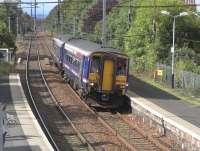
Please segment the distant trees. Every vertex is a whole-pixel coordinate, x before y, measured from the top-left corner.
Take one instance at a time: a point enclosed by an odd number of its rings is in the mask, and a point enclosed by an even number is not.
[[[93,3],[94,0],[89,0],[81,2],[76,1],[72,0],[68,0],[68,1],[65,0],[66,3],[61,4],[60,7],[56,6],[50,13],[47,17],[46,22],[48,27],[50,31],[54,32],[58,32],[60,27],[59,26],[59,21],[62,26],[62,28],[63,32],[72,33],[74,29],[74,24],[76,24],[76,31],[81,31],[83,23],[82,25],[82,23],[83,19],[88,17],[87,12],[90,7]],[[59,13],[58,9],[60,9],[60,20],[58,20],[58,11]]]
[[[1,3],[0,8],[0,47],[14,47],[15,45],[15,39],[17,35],[17,16],[18,18],[19,23],[18,30],[21,31],[23,33],[26,31],[31,31],[32,23],[29,21],[31,21],[31,17],[27,14],[22,11],[22,10],[18,8],[16,4],[8,4],[2,5]],[[9,18],[10,20],[10,33],[9,30]]]

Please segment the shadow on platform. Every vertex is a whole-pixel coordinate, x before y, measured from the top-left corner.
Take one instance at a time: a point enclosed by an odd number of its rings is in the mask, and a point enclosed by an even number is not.
[[[4,151],[33,151],[31,150],[37,151],[41,151],[41,148],[37,146],[17,146],[13,147],[6,147],[5,146]]]

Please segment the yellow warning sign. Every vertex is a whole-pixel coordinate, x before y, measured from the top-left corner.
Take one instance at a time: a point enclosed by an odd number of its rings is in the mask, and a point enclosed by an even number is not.
[[[157,76],[163,76],[163,70],[157,70],[156,72]]]

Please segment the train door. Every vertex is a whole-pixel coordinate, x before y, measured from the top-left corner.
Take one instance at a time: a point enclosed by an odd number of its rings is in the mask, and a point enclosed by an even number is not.
[[[114,61],[110,59],[105,59],[107,60],[104,60],[103,68],[103,72],[102,85],[102,91],[112,91],[113,86],[113,82],[114,68]]]
[[[59,59],[60,63],[63,63],[64,55],[64,43],[59,49]]]

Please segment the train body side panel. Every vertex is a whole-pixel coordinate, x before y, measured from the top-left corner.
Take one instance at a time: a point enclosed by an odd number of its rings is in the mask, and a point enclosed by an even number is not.
[[[64,48],[63,47],[62,53],[63,59],[62,64],[64,72],[64,76],[66,77],[71,84],[76,85],[76,89],[77,87],[78,89],[82,87],[82,79],[81,81],[82,71],[81,73],[82,69],[81,64],[83,57],[84,56],[77,57],[69,51]],[[76,63],[79,62],[78,64]]]
[[[65,70],[67,75],[69,75],[70,78],[73,78],[75,75],[75,77],[79,77],[79,73],[77,71],[69,61],[69,59],[68,61],[66,56],[70,55],[68,54],[73,55],[71,54],[67,51],[68,50],[63,49],[63,65],[62,63],[64,70]]]

